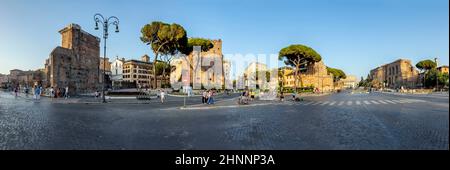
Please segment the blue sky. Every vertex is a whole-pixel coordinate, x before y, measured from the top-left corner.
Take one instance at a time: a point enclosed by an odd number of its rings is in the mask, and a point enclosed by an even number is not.
[[[263,1],[249,0],[174,0],[164,1],[112,0],[108,1],[68,0],[0,0],[0,73],[6,73],[15,68],[24,70],[42,68],[45,60],[53,48],[59,45],[61,40],[58,31],[69,23],[78,23],[84,30],[100,37],[101,32],[94,30],[93,15],[99,12],[106,16],[116,15],[120,20],[120,33],[116,34],[111,32],[108,41],[108,55],[137,59],[144,54],[153,55],[148,47],[139,40],[140,28],[147,23],[157,20],[170,23],[178,23],[186,29],[189,37],[202,37],[223,40],[223,54],[277,54],[280,49],[291,44],[303,44],[311,47],[321,54],[326,65],[342,69],[348,74],[365,77],[371,69],[399,58],[409,58],[414,64],[420,60],[438,57],[441,64],[449,65],[449,0],[314,0],[282,1],[268,0]]]

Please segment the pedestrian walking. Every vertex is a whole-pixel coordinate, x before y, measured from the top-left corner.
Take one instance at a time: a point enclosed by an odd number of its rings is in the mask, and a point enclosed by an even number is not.
[[[160,95],[161,99],[161,103],[164,103],[165,97],[165,91],[163,90],[162,89]]]
[[[55,92],[52,86],[50,89],[50,98],[54,98],[55,94]]]
[[[25,87],[25,92],[27,98],[29,93],[29,88],[27,87]]]
[[[35,84],[32,89],[33,99],[37,99],[37,95],[36,92],[38,88]]]
[[[35,98],[36,100],[40,100],[40,98],[42,87],[38,86],[40,87],[36,86],[35,88],[34,95],[35,93]]]
[[[202,96],[202,104],[206,104],[207,102],[207,91],[205,91],[207,90],[203,91]]]
[[[15,97],[19,96],[18,95],[18,87],[15,87],[14,89]]]
[[[207,96],[208,96],[208,100],[207,104],[214,104],[214,99],[213,98],[214,92],[211,90],[210,90]]]
[[[37,100],[40,100],[40,96],[42,95],[43,90],[42,86],[39,86],[38,91],[37,95],[38,94],[37,96]]]
[[[282,101],[283,103],[284,99],[284,95],[283,91],[281,91],[280,96],[280,101]]]
[[[68,95],[68,86],[65,87],[64,96],[66,100],[69,96]]]

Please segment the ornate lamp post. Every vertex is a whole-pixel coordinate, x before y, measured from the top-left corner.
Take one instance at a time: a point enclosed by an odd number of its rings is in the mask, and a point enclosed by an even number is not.
[[[98,23],[99,25],[99,21],[103,27],[103,31],[104,47],[103,67],[103,71],[102,96],[103,103],[106,103],[105,96],[105,91],[106,71],[105,66],[106,68],[106,40],[108,37],[108,28],[110,24],[115,25],[116,30],[115,31],[117,34],[119,31],[119,26],[118,28],[119,23],[119,19],[117,17],[113,16],[110,17],[106,19],[106,18],[101,15],[101,14],[98,13],[94,15],[95,26],[95,30],[98,30],[99,28]]]

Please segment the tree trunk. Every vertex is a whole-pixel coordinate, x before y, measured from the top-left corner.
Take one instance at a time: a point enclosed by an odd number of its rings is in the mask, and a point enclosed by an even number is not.
[[[159,53],[158,51],[156,54],[155,52],[155,56],[153,64],[153,74],[154,78],[153,89],[156,89],[157,87],[157,81],[156,68],[156,64],[158,56],[158,52]]]
[[[163,69],[161,81],[161,88],[163,84],[163,80],[165,83],[166,78],[165,80],[166,77],[165,76],[165,71],[166,67],[165,66],[167,65],[163,64]]]
[[[296,65],[296,68],[294,74],[295,81],[294,82],[294,89],[296,94],[297,92],[297,88],[298,80],[297,82],[298,78],[299,67],[301,66],[297,65]]]

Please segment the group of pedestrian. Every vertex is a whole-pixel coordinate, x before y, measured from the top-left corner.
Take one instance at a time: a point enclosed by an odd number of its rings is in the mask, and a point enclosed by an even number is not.
[[[238,99],[238,104],[248,104],[251,97],[250,94],[249,90],[244,90],[240,96],[239,101]]]
[[[59,98],[64,97],[66,99],[69,97],[68,92],[69,94],[68,89],[69,91],[68,86],[64,87],[66,88],[56,88],[56,89],[52,87],[50,89],[50,98]]]
[[[205,104],[214,104],[214,99],[215,91],[211,90],[205,90],[204,92],[203,90],[202,97],[202,103]]]

